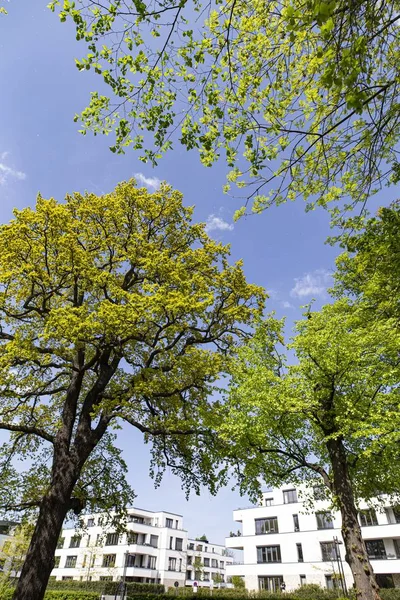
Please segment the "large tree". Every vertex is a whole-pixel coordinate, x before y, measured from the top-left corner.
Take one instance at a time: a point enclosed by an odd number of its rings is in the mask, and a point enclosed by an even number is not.
[[[244,196],[254,199],[253,209],[257,211],[272,204],[303,197],[311,207],[317,203],[327,207],[331,201],[345,199],[351,208],[358,204],[362,208],[368,197],[386,181],[398,180],[399,168],[396,149],[399,136],[399,32],[400,2],[368,0],[290,0],[278,1],[212,0],[154,0],[150,2],[127,0],[50,0],[52,10],[59,6],[61,20],[74,19],[77,39],[88,45],[88,55],[76,62],[79,70],[93,69],[109,88],[109,93],[93,92],[90,104],[81,114],[82,130],[117,134],[113,150],[121,153],[130,145],[154,164],[177,140],[187,148],[197,150],[204,165],[210,166],[223,154],[231,171],[227,180],[243,185],[251,183]],[[338,217],[338,205],[334,205],[334,217]]]
[[[260,478],[271,486],[304,483],[310,488],[317,484],[325,485],[333,504],[341,512],[343,537],[347,561],[353,574],[357,598],[365,600],[376,600],[380,595],[362,536],[357,516],[357,502],[362,498],[368,500],[385,493],[395,500],[400,498],[400,476],[398,465],[400,454],[399,333],[389,320],[377,323],[368,328],[345,298],[316,312],[310,312],[297,325],[293,342],[286,347],[283,338],[283,323],[272,317],[261,324],[255,336],[240,351],[226,403],[221,409],[219,433],[226,442],[242,488],[258,494]],[[287,350],[295,353],[297,362],[293,365],[293,355],[287,356]]]
[[[216,465],[213,437],[205,423],[214,407],[209,398],[216,380],[225,372],[232,353],[264,304],[261,289],[246,282],[241,264],[228,265],[228,249],[208,238],[202,225],[191,224],[192,209],[183,206],[181,195],[166,185],[152,195],[132,181],[118,185],[114,192],[100,197],[90,193],[69,195],[64,203],[38,197],[36,208],[15,211],[15,219],[0,228],[0,428],[9,432],[11,437],[1,450],[2,489],[10,490],[4,508],[15,509],[37,505],[38,513],[34,533],[14,596],[15,600],[42,600],[54,561],[54,553],[63,521],[71,509],[78,513],[87,506],[92,510],[117,503],[125,468],[109,430],[124,423],[140,431],[153,446],[153,473],[157,479],[167,465],[182,476],[186,491],[198,491],[200,485],[207,485],[213,492],[226,478]],[[29,456],[29,474],[20,487],[13,458]]]

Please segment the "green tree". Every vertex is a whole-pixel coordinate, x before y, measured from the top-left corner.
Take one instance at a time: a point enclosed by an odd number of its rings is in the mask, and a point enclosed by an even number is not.
[[[283,332],[283,323],[271,317],[261,324],[254,338],[240,350],[226,404],[221,410],[219,433],[224,438],[243,491],[250,491],[255,497],[259,491],[259,477],[271,486],[305,483],[309,488],[323,482],[334,506],[341,512],[342,529],[347,561],[353,574],[357,597],[364,600],[375,600],[380,597],[357,517],[357,503],[360,498],[370,499],[382,493],[399,498],[400,478],[397,462],[400,457],[399,430],[399,333],[386,321],[374,323],[374,327],[367,327],[345,298],[316,312],[310,312],[296,326],[296,335],[287,348],[296,354],[298,364],[292,364],[287,360]]]
[[[14,586],[23,563],[25,559],[33,531],[33,525],[30,523],[23,523],[17,526],[11,532],[11,536],[8,540],[4,541],[3,545],[0,550],[0,560],[2,564],[2,570],[0,576],[0,596]]]
[[[217,467],[215,439],[209,428],[215,406],[208,399],[221,375],[225,373],[236,347],[262,309],[264,296],[260,288],[246,283],[241,264],[228,265],[228,248],[208,238],[202,225],[191,224],[192,209],[182,206],[182,196],[165,184],[154,195],[130,182],[120,184],[113,192],[100,197],[90,193],[67,196],[65,204],[38,196],[36,207],[17,211],[13,220],[0,228],[0,428],[9,432],[10,440],[0,448],[0,466],[3,488],[8,491],[2,509],[37,507],[36,525],[14,598],[42,600],[54,560],[54,554],[64,519],[69,511],[98,510],[122,506],[132,497],[124,482],[125,466],[115,445],[112,430],[126,423],[144,434],[145,441],[153,444],[151,472],[158,484],[166,466],[182,477],[187,494],[205,484],[213,493],[227,479],[226,466]],[[31,459],[29,474],[17,474],[12,467],[14,457]]]
[[[80,70],[93,69],[109,87],[110,95],[93,92],[90,103],[80,117],[84,131],[115,132],[116,140],[112,150],[123,153],[129,145],[142,153],[140,158],[156,163],[162,154],[172,147],[176,128],[180,129],[179,142],[189,149],[197,149],[204,166],[211,166],[222,155],[231,169],[227,180],[242,186],[251,184],[246,197],[254,199],[253,210],[259,211],[271,205],[303,197],[310,207],[350,198],[349,206],[364,202],[385,181],[398,181],[400,171],[395,150],[400,132],[398,115],[399,39],[400,2],[361,0],[350,5],[345,0],[275,1],[216,0],[212,2],[165,0],[152,3],[114,0],[105,3],[62,0],[51,0],[49,7],[54,11],[58,5],[61,20],[74,19],[77,39],[88,45],[87,57],[76,61]]]
[[[233,584],[235,589],[240,589],[238,590],[245,589],[245,583],[244,579],[240,576],[235,575],[231,577],[232,584]]]

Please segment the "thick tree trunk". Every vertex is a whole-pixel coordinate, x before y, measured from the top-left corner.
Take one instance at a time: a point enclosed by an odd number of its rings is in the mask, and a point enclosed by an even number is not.
[[[63,523],[70,506],[71,497],[76,481],[72,463],[67,460],[57,462],[53,470],[52,485],[42,501],[38,518],[28,551],[14,595],[12,600],[43,600],[51,572],[54,567],[54,556]]]
[[[362,536],[356,508],[351,480],[349,475],[347,458],[342,439],[333,439],[326,442],[331,461],[333,477],[334,492],[339,502],[342,520],[342,532],[346,553],[346,560],[350,567],[354,578],[356,596],[358,600],[380,600],[379,591]]]

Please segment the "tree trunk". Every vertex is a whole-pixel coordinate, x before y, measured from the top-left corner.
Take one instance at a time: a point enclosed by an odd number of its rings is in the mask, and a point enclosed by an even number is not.
[[[332,468],[334,493],[338,499],[342,520],[342,532],[346,553],[346,560],[353,574],[357,600],[380,600],[379,590],[361,534],[361,528],[358,521],[358,512],[355,503],[352,484],[348,469],[347,455],[341,439],[332,439],[327,442],[327,448],[330,456]]]
[[[56,461],[53,470],[52,484],[41,504],[39,514],[29,548],[14,595],[12,600],[43,600],[51,572],[54,567],[54,555],[65,517],[70,507],[71,496],[77,479],[74,473],[72,462],[66,456],[64,461]]]

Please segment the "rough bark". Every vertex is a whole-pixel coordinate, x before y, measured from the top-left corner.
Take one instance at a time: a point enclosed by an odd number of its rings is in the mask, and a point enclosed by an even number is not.
[[[52,484],[41,503],[39,514],[29,548],[14,595],[12,600],[43,600],[50,575],[54,565],[54,556],[58,541],[66,515],[71,506],[71,496],[77,479],[74,467],[68,457],[64,455],[63,459],[59,459],[54,462]]]
[[[333,490],[339,504],[342,520],[342,532],[346,553],[346,561],[349,565],[353,575],[357,600],[380,600],[379,590],[361,533],[361,528],[358,521],[358,512],[355,503],[352,484],[349,473],[347,457],[342,439],[330,439],[327,444],[332,466],[333,482]]]

